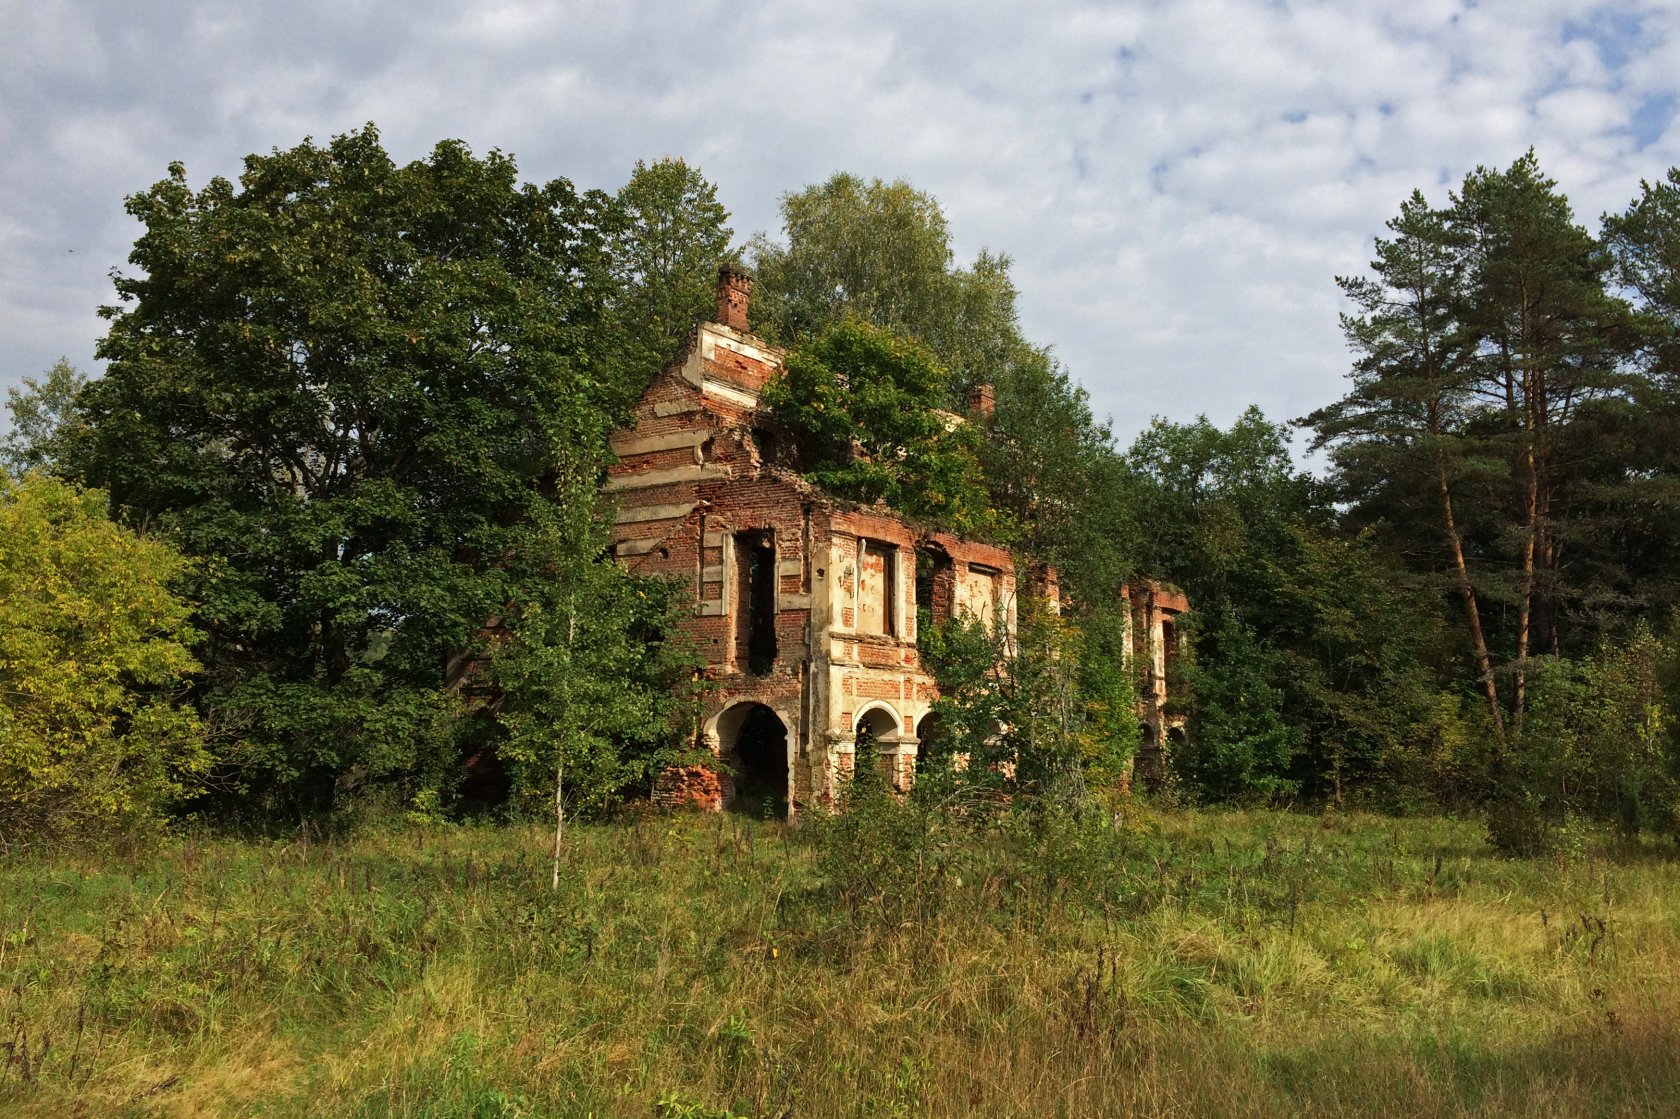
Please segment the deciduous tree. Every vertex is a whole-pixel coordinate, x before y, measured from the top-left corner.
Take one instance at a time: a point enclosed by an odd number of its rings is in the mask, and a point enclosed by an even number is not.
[[[630,179],[614,198],[622,221],[611,242],[612,266],[618,287],[613,304],[616,325],[629,347],[627,393],[630,401],[678,350],[695,324],[713,316],[717,268],[731,257],[729,213],[717,200],[716,187],[682,159],[662,158],[650,164],[639,160]]]
[[[900,180],[890,183],[838,173],[825,183],[782,196],[784,244],[759,233],[749,245],[758,279],[755,295],[756,326],[785,343],[794,344],[852,317],[925,345],[952,374],[953,405],[975,383],[989,380],[1024,347],[1016,322],[1016,290],[1009,276],[1009,258],[983,250],[968,269],[955,267],[948,222],[936,199]]]
[[[977,452],[980,436],[973,426],[937,409],[950,375],[925,347],[852,319],[829,328],[789,355],[784,374],[765,388],[764,404],[793,437],[802,466],[813,480],[840,495],[868,503],[879,500],[940,527],[998,539],[1010,527],[991,510]]]
[[[11,429],[0,443],[0,467],[18,475],[33,469],[56,469],[67,446],[72,442],[84,423],[76,409],[77,396],[87,381],[86,376],[72,366],[66,358],[60,358],[42,378],[25,377],[21,386],[7,389],[7,407],[11,414]]]
[[[157,822],[162,812],[197,788],[211,760],[194,711],[178,702],[185,682],[199,669],[189,649],[197,636],[188,623],[189,606],[170,590],[189,562],[166,544],[111,523],[103,496],[38,472],[17,479],[0,470],[0,847],[74,837],[83,840]]]
[[[82,396],[88,430],[68,457],[80,477],[105,488],[124,517],[166,532],[194,557],[204,712],[234,742],[246,778],[291,804],[322,807],[364,783],[396,779],[413,788],[452,780],[456,759],[450,735],[462,706],[451,690],[489,620],[523,592],[503,558],[530,533],[560,452],[600,460],[623,370],[609,320],[611,199],[565,183],[520,184],[513,160],[496,151],[481,159],[453,140],[405,167],[392,163],[373,128],[248,159],[238,184],[217,177],[195,191],[181,166],[126,205],[142,226],[100,352],[111,366]]]

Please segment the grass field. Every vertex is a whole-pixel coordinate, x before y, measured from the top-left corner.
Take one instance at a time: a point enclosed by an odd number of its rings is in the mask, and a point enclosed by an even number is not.
[[[0,1114],[32,1116],[846,1116],[1066,1115],[1237,1116],[1680,1115],[1680,862],[1672,849],[1581,842],[1565,858],[1514,862],[1491,854],[1476,823],[1434,819],[1131,810],[1093,822],[959,824],[938,813],[881,807],[802,831],[736,817],[652,816],[570,830],[564,883],[552,892],[541,827],[376,829],[341,841],[179,838],[141,857],[33,858],[0,866]]]

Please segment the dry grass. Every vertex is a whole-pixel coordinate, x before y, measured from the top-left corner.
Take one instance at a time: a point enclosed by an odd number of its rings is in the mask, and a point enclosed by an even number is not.
[[[49,859],[0,867],[0,1112],[27,1116],[877,1116],[1038,1115],[1265,1116],[1674,1115],[1680,1094],[1680,864],[1661,848],[1594,848],[1568,861],[1524,862],[1493,857],[1475,825],[1454,821],[1129,810],[1121,821],[968,824],[883,806],[850,822],[800,833],[735,818],[653,817],[576,830],[563,889],[549,892],[538,827],[373,832],[334,844],[194,838],[134,860]]]

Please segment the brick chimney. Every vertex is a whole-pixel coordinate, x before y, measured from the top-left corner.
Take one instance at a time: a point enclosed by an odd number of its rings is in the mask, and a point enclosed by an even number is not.
[[[967,403],[967,414],[969,419],[982,422],[988,422],[993,418],[995,406],[995,393],[993,385],[989,383],[981,383],[971,388]]]
[[[725,263],[719,270],[717,288],[717,322],[743,333],[748,332],[748,309],[753,281],[752,273],[739,264]]]

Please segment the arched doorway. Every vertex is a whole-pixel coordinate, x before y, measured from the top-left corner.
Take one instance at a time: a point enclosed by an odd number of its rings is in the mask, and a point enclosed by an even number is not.
[[[787,815],[788,788],[787,727],[774,710],[762,704],[749,702],[734,705],[717,718],[716,729],[725,770],[724,791],[725,808],[755,817],[770,816],[781,818]]]
[[[1162,771],[1161,739],[1158,726],[1150,721],[1142,721],[1140,725],[1140,741],[1134,765],[1134,775],[1146,790],[1153,792],[1159,787]]]
[[[916,772],[920,774],[932,766],[943,763],[947,759],[949,752],[949,744],[944,736],[940,717],[937,712],[929,712],[917,725],[917,735],[919,742],[915,766]]]
[[[855,724],[855,744],[854,765],[859,773],[864,765],[873,765],[895,787],[900,786],[906,776],[897,770],[899,759],[895,749],[891,754],[883,752],[889,745],[896,747],[900,737],[898,716],[883,706],[875,706],[862,713]]]

